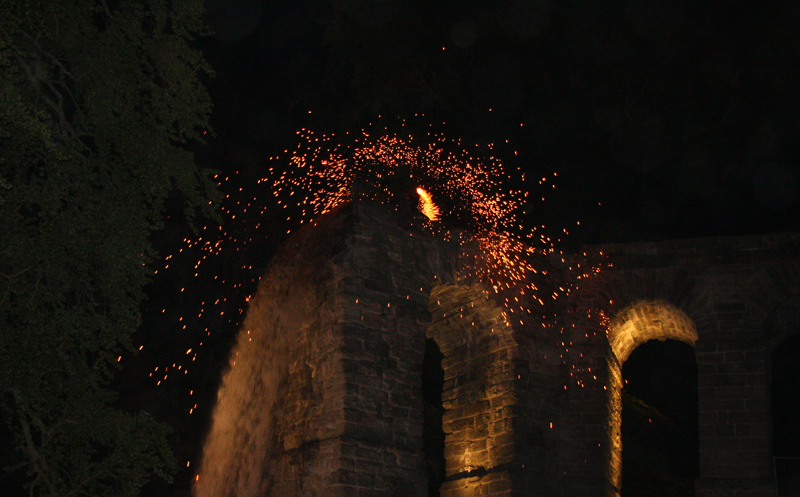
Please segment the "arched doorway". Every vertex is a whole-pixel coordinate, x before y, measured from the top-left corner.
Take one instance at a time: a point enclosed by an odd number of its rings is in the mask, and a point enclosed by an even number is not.
[[[772,422],[772,444],[774,460],[774,471],[776,482],[776,492],[778,497],[800,495],[800,371],[797,366],[800,362],[800,333],[791,336],[779,345],[771,354],[771,376],[770,395]]]
[[[423,430],[423,461],[428,483],[428,497],[436,497],[440,496],[440,488],[445,479],[445,459],[444,455],[445,443],[445,435],[442,424],[444,411],[442,399],[444,384],[444,371],[442,367],[443,354],[434,339],[428,337],[422,367]]]
[[[621,433],[623,450],[622,497],[649,496],[689,497],[694,495],[694,480],[698,477],[699,463],[698,414],[698,382],[696,358],[692,347],[682,342],[671,340],[660,341],[654,340],[637,346],[623,366],[622,421]]]
[[[623,440],[622,435],[623,391],[624,383],[623,366],[637,347],[652,340],[675,340],[693,347],[698,338],[696,328],[691,319],[683,312],[667,302],[638,302],[619,313],[612,321],[608,329],[608,339],[611,351],[608,363],[608,426],[608,452],[607,465],[608,488],[607,495],[619,496],[623,487]],[[696,366],[693,374],[696,382]]]

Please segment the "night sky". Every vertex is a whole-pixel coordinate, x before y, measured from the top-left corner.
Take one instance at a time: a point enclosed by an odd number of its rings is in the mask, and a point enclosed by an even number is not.
[[[217,233],[226,249],[195,267],[203,253],[185,243],[209,232],[193,233],[181,214],[181,198],[170,198],[168,226],[151,238],[162,259],[152,264],[156,273],[143,306],[144,324],[134,340],[143,350],[135,356],[124,354],[114,387],[121,392],[119,407],[146,411],[175,428],[170,440],[182,469],[172,486],[154,480],[141,494],[188,497],[221,374],[249,295],[289,228],[266,183],[257,184],[270,168],[289,168],[288,160],[269,160],[297,146],[300,128],[342,136],[365,129],[423,135],[431,129],[501,159],[508,170],[536,177],[557,175],[556,188],[545,201],[525,206],[528,225],[576,228],[561,246],[800,230],[800,70],[800,2],[757,0],[688,1],[684,0],[497,0],[485,1],[387,0],[206,0],[206,19],[214,33],[194,41],[217,74],[205,80],[215,106],[207,144],[194,146],[197,163],[220,171],[226,203],[225,227]],[[252,201],[262,209],[241,210]]]
[[[269,160],[296,146],[300,128],[342,136],[362,130],[425,134],[430,128],[503,160],[508,170],[556,178],[557,187],[544,202],[525,206],[528,225],[579,226],[562,245],[567,248],[583,244],[800,230],[800,93],[795,89],[800,41],[800,2],[731,1],[687,2],[676,0],[613,2],[525,0],[460,2],[403,0],[301,0],[295,1],[209,0],[207,19],[215,34],[195,41],[217,74],[206,81],[214,102],[213,137],[194,150],[199,165],[219,170],[228,199],[224,240],[228,248],[194,268],[198,258],[176,253],[193,234],[180,216],[180,199],[173,199],[167,228],[152,240],[171,268],[161,261],[144,310],[143,351],[121,372],[118,382],[125,407],[146,408],[176,429],[171,440],[183,469],[172,487],[155,483],[144,492],[150,495],[188,495],[218,383],[247,298],[289,228],[266,183],[258,184],[271,168],[289,168],[288,160]],[[189,373],[156,384],[165,368],[188,362]],[[242,210],[250,201],[265,209]]]
[[[207,20],[216,34],[198,42],[217,74],[208,83],[215,106],[212,125],[218,137],[196,152],[200,164],[227,172],[241,171],[243,186],[263,175],[269,157],[295,145],[294,131],[304,127],[320,132],[358,131],[382,116],[390,131],[397,131],[396,120],[423,113],[422,126],[432,123],[447,136],[482,145],[510,140],[508,150],[496,152],[508,166],[535,174],[559,173],[557,194],[529,213],[536,220],[566,225],[582,219],[584,228],[575,234],[575,243],[617,242],[797,230],[800,226],[797,173],[800,150],[800,93],[796,90],[798,54],[800,50],[800,4],[792,2],[719,1],[577,2],[546,1],[436,2],[407,0],[274,2],[254,0],[209,0]]]

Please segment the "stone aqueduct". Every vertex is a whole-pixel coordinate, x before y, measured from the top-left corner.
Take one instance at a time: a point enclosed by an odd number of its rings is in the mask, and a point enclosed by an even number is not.
[[[268,496],[424,496],[427,491],[421,448],[422,423],[421,374],[426,338],[434,338],[443,354],[446,480],[441,489],[441,496],[618,496],[621,464],[621,365],[637,345],[652,339],[675,339],[693,345],[698,365],[700,472],[695,484],[698,497],[773,496],[768,386],[770,349],[800,329],[800,233],[597,246],[615,266],[585,283],[570,301],[577,308],[598,309],[611,319],[607,326],[569,330],[571,370],[565,368],[557,345],[523,326],[503,327],[502,309],[479,289],[454,281],[446,259],[451,247],[401,227],[393,214],[374,204],[356,202],[321,218],[292,237],[264,279],[254,302],[290,296],[297,304],[291,304],[293,337],[282,345],[272,357],[279,406],[254,405],[248,409],[269,410],[269,448],[261,466]],[[267,321],[252,324],[254,334],[280,333]],[[582,375],[593,380],[577,387]]]

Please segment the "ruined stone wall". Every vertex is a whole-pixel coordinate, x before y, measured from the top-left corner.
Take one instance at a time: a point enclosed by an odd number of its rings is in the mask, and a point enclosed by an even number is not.
[[[513,420],[519,413],[514,387],[516,369],[514,331],[506,323],[497,305],[479,288],[460,281],[452,263],[458,257],[459,245],[438,243],[407,226],[408,220],[377,203],[359,202],[322,217],[290,238],[261,283],[231,358],[231,369],[225,376],[206,453],[198,494],[247,496],[346,495],[424,496],[427,492],[421,452],[422,418],[421,373],[426,337],[434,338],[443,352],[447,480],[441,491],[446,496],[473,494],[512,495],[511,469],[515,469],[515,448],[521,446],[514,434]],[[220,445],[238,447],[231,456]],[[223,452],[225,463],[213,469]],[[235,461],[247,461],[242,468]]]
[[[425,496],[428,488],[422,460],[422,366],[426,338],[433,338],[442,352],[446,479],[440,491],[444,497],[500,496],[593,497],[618,495],[625,455],[620,436],[622,369],[629,353],[644,340],[670,338],[694,344],[698,363],[700,394],[700,477],[696,484],[698,497],[773,495],[768,406],[768,352],[800,327],[800,312],[795,312],[800,281],[800,235],[789,235],[614,245],[587,248],[588,258],[614,265],[582,283],[574,297],[559,303],[564,333],[534,317],[507,321],[503,306],[457,269],[458,255],[473,248],[433,240],[412,227],[414,220],[377,203],[357,202],[322,217],[293,236],[270,267],[254,298],[224,381],[198,487],[198,496]],[[224,455],[225,464],[213,471],[214,450]]]
[[[735,238],[715,238],[596,247],[614,266],[584,287],[574,303],[581,308],[602,309],[608,317],[624,315],[634,304],[661,302],[671,305],[689,317],[698,334],[695,350],[698,363],[700,415],[700,477],[696,483],[697,496],[773,496],[768,386],[768,352],[777,340],[770,328],[770,316],[795,298],[800,287],[800,235],[786,234]],[[619,382],[614,359],[624,363],[625,356],[607,360],[604,385],[609,396],[613,396]],[[609,482],[616,482],[624,460],[623,447],[620,460],[609,459]],[[619,435],[607,427],[607,444],[616,445]],[[800,330],[800,320],[790,324],[783,320],[781,330]],[[616,414],[611,410],[607,426],[612,428]],[[679,333],[666,337],[685,341]],[[613,483],[606,493],[616,495]],[[610,397],[609,406],[618,404]],[[598,358],[594,365],[603,365]],[[790,331],[782,331],[784,338]]]
[[[453,284],[439,284],[431,291],[430,308],[433,318],[427,332],[437,343],[444,356],[443,364],[445,384],[443,392],[446,472],[447,480],[441,489],[443,497],[463,495],[467,490],[471,493],[493,495],[511,495],[511,479],[508,472],[515,459],[515,443],[512,423],[514,406],[517,402],[514,386],[514,360],[517,350],[512,331],[505,321],[501,310],[495,303],[488,300],[481,287],[464,287]]]

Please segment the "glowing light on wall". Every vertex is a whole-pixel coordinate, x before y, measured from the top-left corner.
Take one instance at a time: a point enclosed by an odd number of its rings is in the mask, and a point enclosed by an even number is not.
[[[622,413],[622,365],[636,347],[644,342],[655,339],[662,340],[671,339],[678,340],[693,346],[698,338],[697,330],[692,320],[681,310],[666,302],[638,302],[622,310],[608,325],[608,340],[614,354],[609,363],[609,376],[607,388],[607,400],[609,412],[607,471],[611,485],[617,489],[621,489],[622,477],[622,446],[621,435]]]
[[[618,360],[623,363],[637,346],[647,341],[655,339],[661,340],[670,339],[679,340],[693,347],[698,338],[696,327],[692,321],[685,313],[666,302],[639,302],[621,311],[611,323],[608,330],[608,340]]]

